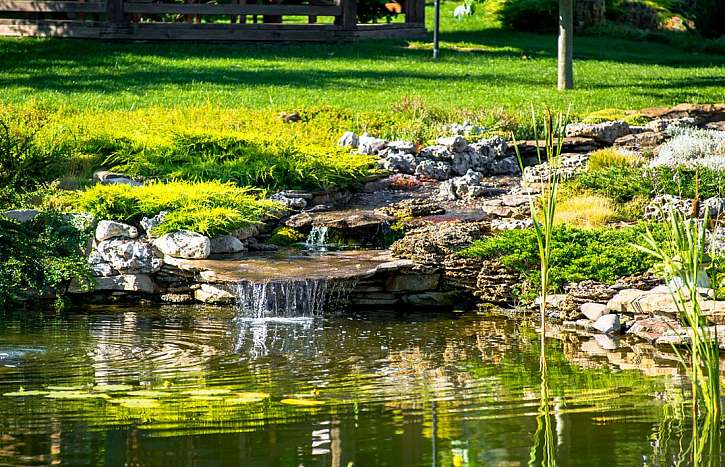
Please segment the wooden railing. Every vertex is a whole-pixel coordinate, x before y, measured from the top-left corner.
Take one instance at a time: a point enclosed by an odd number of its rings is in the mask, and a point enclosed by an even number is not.
[[[31,35],[117,39],[174,40],[328,40],[353,39],[364,36],[403,36],[423,33],[424,0],[406,0],[403,12],[406,22],[365,26],[357,24],[357,0],[335,0],[332,4],[321,0],[308,0],[308,4],[259,4],[246,0],[231,0],[235,3],[196,3],[192,0],[187,3],[170,3],[148,0],[63,1],[49,0],[0,0],[0,35]],[[333,22],[319,22],[318,17],[333,17]],[[293,22],[284,22],[291,17],[297,17]],[[274,2],[282,0],[264,0]]]

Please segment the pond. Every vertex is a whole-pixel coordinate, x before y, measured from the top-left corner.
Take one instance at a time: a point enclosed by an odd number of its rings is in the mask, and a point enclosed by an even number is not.
[[[367,313],[315,319],[238,319],[233,309],[194,307],[90,306],[62,312],[15,312],[0,317],[0,465],[68,465],[419,466],[527,466],[535,442],[540,390],[538,337],[533,326],[498,315],[461,314]],[[660,358],[652,348],[624,347],[610,351],[606,342],[563,335],[547,342],[552,401],[551,419],[559,465],[670,465],[688,447],[687,385],[674,359]]]

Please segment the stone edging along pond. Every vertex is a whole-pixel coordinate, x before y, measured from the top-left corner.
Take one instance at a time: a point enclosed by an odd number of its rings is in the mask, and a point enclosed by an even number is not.
[[[358,152],[377,156],[385,174],[368,180],[355,191],[316,193],[287,190],[271,196],[290,210],[280,218],[213,238],[182,230],[155,237],[150,233],[164,213],[132,225],[99,219],[88,257],[97,283],[91,293],[74,283],[66,291],[87,301],[138,300],[172,303],[242,304],[253,286],[255,294],[283,294],[287,302],[311,297],[324,302],[343,301],[351,307],[395,308],[403,305],[443,309],[470,307],[479,302],[513,306],[511,292],[522,278],[494,260],[484,260],[457,255],[461,249],[498,231],[529,226],[529,193],[520,180],[533,187],[549,169],[535,159],[536,143],[523,141],[518,148],[528,166],[522,175],[511,144],[497,136],[468,144],[465,128],[460,134],[440,138],[435,145],[419,149],[414,144],[346,133],[338,143]],[[637,275],[606,284],[587,281],[567,285],[564,294],[551,296],[552,316],[567,326],[607,334],[627,332],[652,341],[686,339],[686,331],[673,326],[672,306],[657,280],[647,275]],[[659,113],[644,126],[633,126],[621,121],[568,125],[564,145],[563,179],[573,178],[586,168],[589,152],[611,146],[638,153],[656,152],[677,127],[699,127],[721,132],[725,118],[725,106],[679,106]],[[291,229],[308,240],[301,250],[279,248],[268,241],[281,229]],[[725,318],[725,307],[705,292],[703,296],[715,324]],[[319,254],[330,245],[314,242],[322,235],[334,236],[337,242],[358,247]],[[97,173],[98,184],[137,183],[119,174]],[[675,209],[692,210],[688,199],[665,198]],[[725,212],[725,200],[713,197],[703,203]],[[32,218],[33,213],[18,211],[5,214],[21,221]],[[292,283],[293,288],[269,289],[273,283]],[[284,306],[266,298],[266,306]],[[379,249],[397,239],[389,248]]]

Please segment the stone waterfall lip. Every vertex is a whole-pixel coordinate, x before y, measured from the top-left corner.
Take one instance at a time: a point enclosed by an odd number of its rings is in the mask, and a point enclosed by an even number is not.
[[[413,267],[413,261],[394,259],[388,250],[352,250],[350,251],[339,251],[313,255],[268,253],[248,254],[227,259],[216,259],[194,260],[165,257],[165,263],[187,271],[197,273],[200,279],[206,282],[226,283],[280,281],[287,281],[311,279],[345,279],[369,277],[377,272]]]

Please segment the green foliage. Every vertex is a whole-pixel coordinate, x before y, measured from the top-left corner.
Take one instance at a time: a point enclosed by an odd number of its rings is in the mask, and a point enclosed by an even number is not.
[[[0,216],[0,308],[10,305],[35,294],[42,295],[50,290],[64,292],[64,288],[74,279],[83,284],[90,284],[92,275],[84,253],[91,234],[90,226],[76,225],[63,216],[53,213],[41,213],[29,222],[19,223]]]
[[[287,247],[297,244],[305,240],[306,236],[302,233],[293,228],[282,226],[274,230],[267,242],[271,244]]]
[[[638,197],[650,197],[654,189],[651,179],[645,177],[643,169],[634,167],[623,167],[614,165],[609,167],[587,171],[567,183],[568,188],[577,191],[588,191],[605,196],[619,203],[626,203]]]
[[[556,226],[552,234],[552,240],[550,268],[550,281],[553,290],[561,290],[564,284],[590,279],[606,283],[613,283],[619,278],[647,271],[654,263],[653,259],[633,246],[647,230],[643,224],[635,227],[612,229],[603,228],[593,229],[582,229],[565,226]],[[530,300],[536,297],[540,284],[538,247],[535,233],[532,229],[504,231],[488,238],[475,242],[468,248],[459,253],[463,256],[499,260],[504,266],[521,275],[523,282],[519,290],[514,291],[515,295],[524,300]],[[655,235],[659,235],[660,229],[655,226],[650,226]]]
[[[581,120],[585,123],[590,123],[594,124],[612,121],[620,120],[632,125],[643,125],[651,120],[651,119],[638,113],[619,109],[604,109],[590,113]]]
[[[657,192],[680,196],[691,199],[697,196],[694,183],[696,171],[692,168],[682,167],[673,168],[661,166],[651,170],[651,177],[656,188]],[[714,170],[701,167],[697,169],[699,188],[699,196],[702,198],[707,198],[715,196],[722,196],[725,192],[725,173]]]
[[[159,235],[178,230],[191,230],[211,237],[262,222],[265,217],[277,214],[283,209],[281,205],[272,201],[260,199],[258,192],[248,188],[241,188],[229,183],[211,182],[174,182],[170,183],[157,183],[136,187],[125,185],[97,185],[76,195],[69,196],[68,202],[74,207],[90,213],[98,219],[108,219],[134,223],[144,216],[153,216],[163,211],[168,211],[162,223],[155,228],[154,233]]]
[[[606,169],[610,167],[620,167],[624,168],[635,167],[641,167],[644,163],[644,159],[638,155],[633,153],[621,151],[615,148],[605,148],[590,153],[588,163],[588,170],[592,171],[602,169]]]

